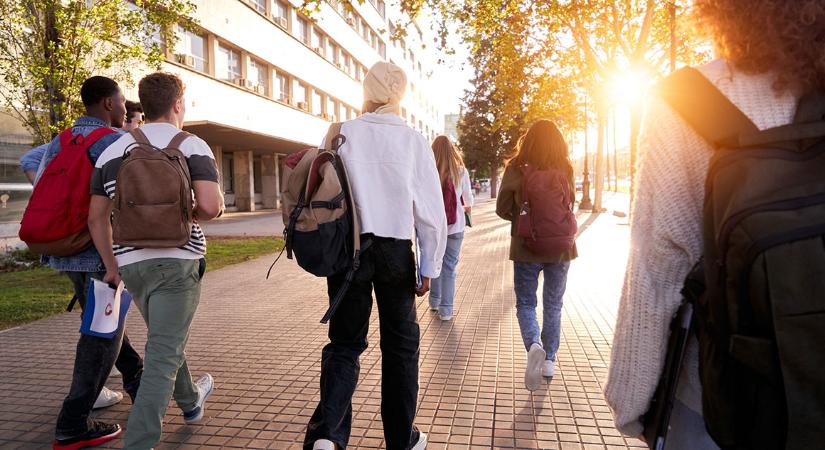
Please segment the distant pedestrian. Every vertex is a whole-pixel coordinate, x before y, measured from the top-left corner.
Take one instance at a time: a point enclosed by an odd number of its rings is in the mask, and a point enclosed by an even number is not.
[[[104,386],[114,364],[122,375],[124,389],[134,401],[141,381],[143,360],[131,345],[122,324],[114,338],[107,338],[81,334],[77,344],[71,387],[59,414],[55,432],[54,449],[74,449],[102,443],[115,438],[122,432],[120,426],[90,419],[91,409],[111,406],[122,400],[123,395]],[[112,127],[122,127],[125,114],[124,97],[117,83],[107,77],[95,76],[84,81],[80,94],[87,113],[47,145],[30,150],[21,160],[22,167],[34,184],[67,145],[83,140],[85,151],[80,157],[88,166],[84,178],[77,179],[78,174],[72,174],[71,183],[86,197],[92,166],[107,147],[122,135]],[[101,257],[88,235],[83,217],[84,234],[77,235],[81,250],[69,256],[51,256],[47,254],[42,257],[43,263],[66,274],[73,284],[75,298],[82,308],[86,307],[87,293],[92,279],[103,279],[105,271]],[[66,187],[57,183],[52,190],[66,191]],[[44,183],[60,182],[52,175],[47,175],[50,179]],[[58,254],[66,254],[54,248]],[[55,198],[55,202],[64,202]]]
[[[430,288],[430,279],[439,278],[447,237],[447,227],[438,173],[432,150],[422,135],[409,127],[399,115],[407,79],[402,69],[392,63],[378,62],[370,69],[364,81],[364,115],[343,123],[341,133],[347,139],[338,152],[348,173],[358,220],[361,224],[362,242],[372,242],[361,254],[361,264],[340,306],[329,322],[329,343],[324,347],[321,359],[320,401],[309,422],[304,442],[304,449],[331,450],[347,448],[351,432],[353,408],[352,399],[358,380],[360,355],[367,347],[367,337],[374,293],[378,309],[382,357],[381,415],[384,427],[385,446],[389,450],[424,450],[428,437],[414,426],[418,394],[419,326],[417,321],[415,295],[424,296]],[[418,231],[421,286],[416,290],[416,268],[411,234],[414,227]],[[345,280],[346,272],[328,278],[328,291],[331,300]]]
[[[456,269],[458,263],[467,218],[471,212],[474,200],[470,185],[469,173],[464,166],[463,159],[459,150],[451,143],[449,138],[445,136],[438,136],[433,142],[432,147],[440,177],[448,228],[448,233],[446,249],[443,260],[441,275],[437,278],[432,279],[429,300],[431,310],[437,312],[440,320],[447,321],[452,319],[454,313],[453,309],[455,293]]]
[[[497,203],[496,212],[501,217],[512,222],[511,234],[510,259],[514,261],[514,279],[517,318],[528,357],[525,384],[528,390],[533,391],[539,388],[542,376],[551,377],[555,374],[555,364],[560,341],[561,312],[570,261],[577,256],[575,238],[576,224],[572,209],[575,200],[572,165],[569,159],[568,147],[556,125],[548,120],[538,120],[519,141],[515,154],[507,162]],[[540,273],[544,273],[543,302],[543,322],[540,329],[536,314],[538,278]]]
[[[677,375],[676,394],[665,446],[667,450],[734,448],[762,449],[822,447],[824,440],[823,354],[825,257],[822,230],[802,232],[822,222],[823,162],[820,150],[811,150],[795,139],[797,119],[821,125],[825,87],[825,49],[822,32],[825,22],[825,1],[779,2],[772,0],[698,0],[692,5],[701,28],[714,40],[720,58],[698,68],[678,70],[648,100],[639,138],[639,161],[632,212],[630,252],[618,314],[605,393],[620,433],[643,439],[644,421],[665,365],[670,323],[681,302],[686,277],[703,258],[707,289],[694,314],[696,324],[688,340],[683,366]],[[822,131],[809,135],[814,149],[822,149]],[[678,79],[695,82],[670,91],[667,87]],[[778,139],[759,132],[782,126]],[[762,139],[746,148],[747,138],[761,134]]]
[[[97,161],[91,184],[92,199],[89,222],[92,235],[106,267],[105,282],[118,284],[122,278],[148,327],[144,372],[140,390],[129,416],[124,448],[145,450],[157,445],[161,437],[162,421],[172,395],[183,414],[183,421],[188,424],[200,422],[204,413],[204,405],[214,386],[212,375],[205,374],[193,382],[184,353],[192,322],[198,305],[205,266],[206,241],[199,223],[217,217],[223,211],[223,197],[219,188],[217,167],[211,149],[202,139],[181,131],[185,113],[184,84],[175,74],[153,73],[139,81],[139,97],[146,114],[147,124],[126,134],[108,148]]]
[[[127,100],[126,103],[126,117],[122,131],[128,132],[141,126],[144,121],[144,115],[141,103]]]
[[[480,181],[476,180],[473,185],[474,191],[475,191],[475,195],[478,196],[480,194],[482,187]]]

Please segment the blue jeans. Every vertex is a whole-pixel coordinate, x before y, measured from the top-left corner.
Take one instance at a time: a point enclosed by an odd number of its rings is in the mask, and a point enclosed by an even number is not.
[[[460,232],[449,235],[443,260],[442,269],[441,273],[439,277],[431,280],[429,301],[431,308],[438,308],[440,316],[449,316],[453,315],[453,310],[455,291],[456,268],[459,260],[460,251],[463,240],[464,232]]]
[[[555,264],[514,262],[514,283],[516,298],[516,313],[525,347],[528,351],[534,343],[541,344],[546,352],[546,359],[555,361],[560,339],[561,313],[569,266],[569,260]],[[543,323],[540,331],[536,313],[538,278],[540,272],[544,272],[543,307]]]

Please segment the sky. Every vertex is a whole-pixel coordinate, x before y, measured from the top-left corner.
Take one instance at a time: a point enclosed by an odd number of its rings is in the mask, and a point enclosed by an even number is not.
[[[468,61],[470,52],[468,47],[462,43],[457,35],[453,34],[448,37],[448,46],[456,52],[452,55],[447,55],[444,50],[436,48],[434,58],[441,58],[443,62],[434,66],[433,74],[430,80],[430,87],[435,100],[440,108],[442,114],[459,113],[461,102],[465,90],[471,87],[470,80],[473,74],[473,70]],[[424,15],[421,22],[425,26],[432,27],[434,24],[432,16]],[[436,31],[432,31],[433,36]]]

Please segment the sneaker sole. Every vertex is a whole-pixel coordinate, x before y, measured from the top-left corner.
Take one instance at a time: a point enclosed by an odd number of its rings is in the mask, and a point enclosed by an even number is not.
[[[200,407],[200,413],[195,417],[188,420],[184,418],[184,422],[189,425],[198,423],[202,420],[204,413],[205,409],[205,405],[209,397],[214,390],[215,389],[214,378],[212,378],[212,387],[205,395],[202,403]]]
[[[53,450],[78,450],[84,448],[98,446],[106,442],[116,439],[123,433],[123,429],[119,428],[117,432],[107,435],[85,441],[62,445],[55,441],[53,444]]]
[[[423,450],[426,448],[427,442],[427,435],[422,433],[418,442],[409,450]]]
[[[535,391],[540,387],[542,379],[542,365],[546,357],[546,354],[544,350],[540,348],[532,348],[528,353],[528,357],[527,366],[525,374],[525,387],[530,391]]]

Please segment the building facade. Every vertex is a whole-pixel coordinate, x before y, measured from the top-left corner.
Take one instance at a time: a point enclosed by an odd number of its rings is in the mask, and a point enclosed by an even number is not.
[[[187,85],[185,129],[203,138],[213,150],[220,170],[228,209],[238,211],[277,208],[279,200],[280,168],[285,155],[318,144],[332,122],[353,119],[361,113],[363,94],[361,83],[369,67],[381,60],[393,61],[404,69],[408,77],[407,95],[402,105],[402,115],[410,125],[430,139],[442,130],[440,113],[427,95],[434,56],[424,52],[424,32],[413,22],[404,38],[393,42],[390,38],[395,23],[408,23],[399,10],[394,10],[382,0],[370,0],[349,9],[334,1],[326,2],[309,18],[301,14],[298,1],[274,0],[198,0],[195,16],[199,26],[196,31],[176,29],[180,38],[174,48],[168,48],[165,70],[179,74]]]

